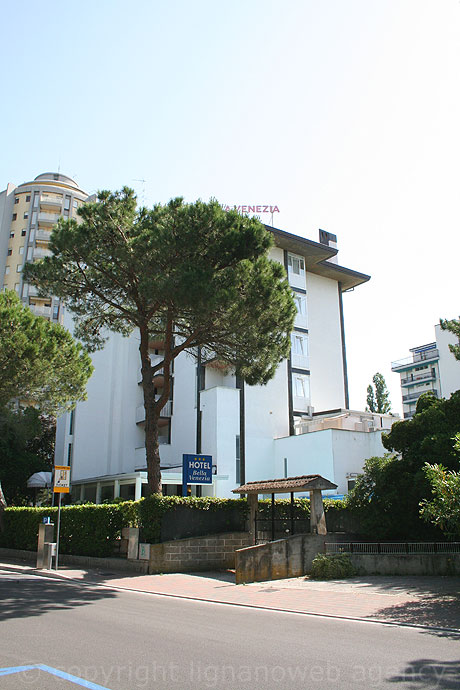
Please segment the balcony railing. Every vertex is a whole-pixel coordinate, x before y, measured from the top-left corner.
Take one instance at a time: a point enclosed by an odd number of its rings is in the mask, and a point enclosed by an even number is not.
[[[422,352],[416,353],[409,357],[399,360],[395,361],[391,363],[391,368],[393,371],[405,366],[438,359],[439,357],[439,351],[436,349],[431,349]]]
[[[163,408],[160,413],[160,418],[169,418],[172,416],[173,408],[173,401],[169,400]],[[136,423],[141,423],[145,421],[145,412],[144,405],[141,405],[136,408]],[[156,400],[158,400],[160,396],[156,396]]]
[[[416,375],[412,375],[409,377],[401,379],[401,385],[409,385],[413,383],[421,382],[430,380],[434,380],[436,377],[436,373],[429,371],[424,373]]]
[[[62,205],[62,197],[57,197],[41,195],[40,200],[40,206],[43,208],[60,209]]]
[[[47,306],[37,305],[29,305],[31,309],[36,316],[42,316],[48,319],[51,315],[51,307]]]
[[[51,231],[49,230],[44,230],[39,228],[36,232],[36,236],[35,236],[37,241],[43,241],[48,242],[50,239],[51,235]]]
[[[59,214],[49,213],[40,212],[38,215],[38,222],[41,224],[50,226],[55,224],[59,218]]]
[[[52,256],[52,252],[48,249],[39,247],[35,247],[33,250],[33,258],[36,259],[40,259],[46,257]]]
[[[434,394],[437,398],[439,392],[435,389],[428,389],[423,391],[411,393],[406,395],[403,395],[402,398],[403,402],[411,401],[416,400],[424,393],[430,392]]]

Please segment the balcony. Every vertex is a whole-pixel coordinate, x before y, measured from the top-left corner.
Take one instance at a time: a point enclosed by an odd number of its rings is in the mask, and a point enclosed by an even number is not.
[[[426,351],[414,353],[412,356],[399,360],[395,361],[391,363],[391,367],[392,371],[396,371],[400,369],[407,368],[413,365],[417,365],[419,363],[430,362],[439,359],[439,350],[434,348]]]
[[[36,233],[35,237],[37,241],[45,242],[49,242],[51,236],[51,232],[50,230],[46,230],[39,228],[36,232]]]
[[[409,386],[421,382],[428,381],[436,379],[436,374],[431,371],[427,371],[427,372],[415,375],[410,376],[401,380],[401,386]]]
[[[418,400],[419,397],[423,394],[428,392],[433,393],[437,398],[438,396],[438,391],[435,389],[427,389],[427,390],[411,393],[402,396],[403,403],[404,402],[408,402]]]
[[[48,249],[40,247],[36,246],[38,247],[34,247],[33,252],[33,258],[36,259],[43,259],[41,258],[52,256],[52,252]]]
[[[60,212],[62,205],[62,197],[57,197],[41,195],[40,200],[40,209],[48,209],[54,211]]]
[[[50,227],[54,225],[56,223],[60,216],[59,214],[49,213],[40,212],[38,215],[38,221],[40,225],[48,226]]]
[[[159,426],[164,426],[168,423],[169,419],[172,415],[173,407],[173,401],[169,400],[163,408],[160,413]],[[141,405],[136,408],[136,424],[145,423],[145,412],[144,405]],[[156,396],[156,400],[158,400],[160,396]]]
[[[53,309],[49,306],[45,306],[41,305],[31,304],[29,306],[33,313],[37,316],[41,316],[46,318],[50,318],[51,316],[51,309]]]
[[[310,368],[309,356],[301,354],[295,353],[291,350],[291,363],[293,368],[297,368],[302,369],[309,370]]]

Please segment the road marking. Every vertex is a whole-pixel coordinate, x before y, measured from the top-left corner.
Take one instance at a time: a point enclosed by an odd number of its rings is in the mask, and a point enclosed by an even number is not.
[[[34,665],[30,665],[4,668],[0,668],[0,676],[4,676],[12,674],[19,673],[30,670],[37,669],[58,677],[85,688],[89,690],[110,690],[107,688],[100,685],[72,675],[57,669],[41,664],[36,664]]]

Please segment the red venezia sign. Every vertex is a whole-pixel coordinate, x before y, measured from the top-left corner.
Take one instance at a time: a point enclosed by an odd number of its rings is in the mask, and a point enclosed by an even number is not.
[[[259,213],[263,214],[265,213],[270,214],[279,213],[280,211],[277,205],[238,205],[231,206],[222,204],[223,211],[235,210],[240,213]]]

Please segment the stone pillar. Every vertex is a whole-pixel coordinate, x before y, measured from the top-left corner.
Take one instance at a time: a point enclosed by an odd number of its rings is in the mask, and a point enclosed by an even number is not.
[[[324,507],[321,490],[316,489],[310,492],[311,530],[311,534],[327,535],[326,521],[324,511]]]
[[[255,520],[258,509],[258,494],[248,494],[247,501],[248,499],[249,513],[249,541],[250,545],[256,545],[256,531]]]
[[[119,480],[114,480],[114,498],[118,498],[120,495],[120,485]]]
[[[100,504],[101,502],[101,483],[99,482],[97,482],[96,487],[96,504]]]
[[[135,480],[135,501],[139,501],[141,499],[142,495],[142,481],[141,477],[136,477]]]

